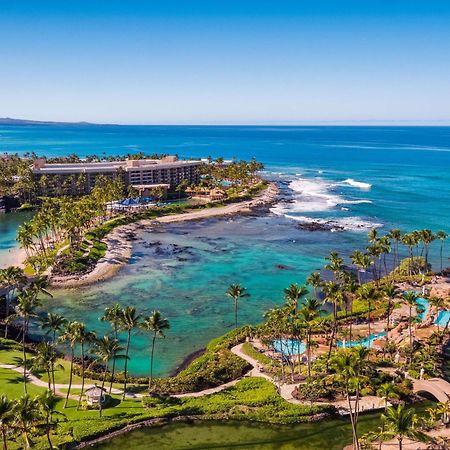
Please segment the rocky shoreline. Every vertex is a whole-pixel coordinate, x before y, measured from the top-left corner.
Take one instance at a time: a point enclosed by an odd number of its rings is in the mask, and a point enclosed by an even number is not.
[[[118,227],[111,231],[103,240],[107,245],[106,255],[97,262],[92,271],[82,275],[72,276],[49,276],[49,285],[53,288],[60,288],[69,289],[87,286],[104,281],[114,276],[123,266],[127,264],[132,254],[132,241],[131,237],[137,230],[158,225],[190,220],[200,220],[215,217],[223,217],[250,213],[256,210],[267,207],[277,201],[279,193],[278,187],[271,182],[267,188],[252,199],[213,208],[207,208],[184,213],[164,216],[154,220],[141,220],[134,223]]]

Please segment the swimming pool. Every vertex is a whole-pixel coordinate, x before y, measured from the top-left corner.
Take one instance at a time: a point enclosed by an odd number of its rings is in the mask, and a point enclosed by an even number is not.
[[[426,316],[427,316],[429,309],[429,303],[427,299],[423,298],[418,298],[416,301],[417,305],[421,307],[422,311],[418,313],[418,317],[419,317],[421,321],[424,321]]]
[[[301,354],[306,351],[306,346],[303,342],[295,340],[289,339],[281,339],[273,341],[273,345],[276,351],[281,353],[285,356],[289,356]]]
[[[435,322],[436,325],[444,327],[450,322],[450,311],[440,311],[437,316]]]
[[[345,348],[355,347],[359,346],[368,347],[372,347],[374,341],[381,338],[382,337],[386,336],[386,332],[379,332],[381,333],[377,333],[371,334],[371,335],[359,340],[349,341],[345,341]],[[344,341],[338,341],[337,343],[337,347],[340,348],[344,348]]]

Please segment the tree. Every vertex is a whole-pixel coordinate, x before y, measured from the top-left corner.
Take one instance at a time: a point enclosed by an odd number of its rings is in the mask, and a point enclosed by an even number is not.
[[[442,272],[443,268],[443,251],[444,243],[448,235],[446,232],[441,230],[436,233],[436,238],[440,240],[440,272]]]
[[[165,337],[164,331],[170,328],[169,320],[165,319],[159,311],[153,311],[150,316],[144,319],[141,328],[152,333],[153,334],[152,339],[150,357],[150,367],[149,388],[149,392],[151,391],[151,387],[153,375],[153,367],[154,353],[155,343],[157,336]]]
[[[286,299],[294,317],[295,317],[297,313],[298,303],[299,299],[308,293],[308,290],[303,286],[299,286],[293,282],[289,287],[284,289],[285,299]]]
[[[316,272],[312,272],[309,276],[306,281],[307,284],[312,286],[314,290],[314,295],[317,299],[318,292],[318,289],[322,286],[323,282],[321,278],[320,273]]]
[[[336,334],[337,328],[337,312],[338,308],[342,307],[343,299],[343,293],[340,287],[340,285],[334,282],[326,282],[323,286],[323,291],[325,295],[325,303],[329,303],[332,304],[333,310],[332,318],[333,322],[332,328],[332,332],[329,345],[329,349],[327,357],[327,370]]]
[[[394,268],[398,266],[399,261],[398,257],[399,249],[399,243],[401,242],[402,236],[400,229],[394,228],[395,229],[391,229],[388,235],[394,242]]]
[[[138,327],[140,318],[136,311],[136,308],[128,306],[123,309],[120,324],[120,328],[127,333],[127,339],[125,355],[124,377],[123,400],[125,399],[127,382],[127,371],[129,356],[129,349],[130,347],[132,330]]]
[[[408,306],[409,310],[409,318],[408,322],[409,328],[409,338],[411,350],[412,351],[413,336],[412,335],[412,309],[417,306],[417,302],[418,296],[415,292],[411,291],[408,291],[403,293],[403,302]]]
[[[27,393],[27,378],[26,373],[27,365],[26,342],[26,338],[28,331],[28,327],[30,318],[37,317],[36,310],[40,303],[35,293],[28,291],[20,293],[18,297],[18,302],[16,308],[16,317],[22,319],[22,339],[23,361],[23,366],[24,388],[25,393]]]
[[[63,333],[60,337],[60,342],[66,342],[69,344],[71,355],[70,369],[69,380],[69,384],[64,404],[64,408],[66,408],[70,394],[73,376],[73,367],[75,355],[75,346],[79,339],[79,332],[83,325],[79,322],[75,321],[67,322]]]
[[[368,365],[367,359],[369,354],[369,350],[362,347],[357,347],[350,349],[344,349],[337,352],[331,361],[331,365],[335,372],[334,379],[342,384],[348,404],[353,436],[353,449],[359,450],[360,446],[358,436],[358,427],[359,405],[360,390],[361,384],[364,379],[364,372]],[[351,393],[355,393],[355,402],[352,407],[351,397]]]
[[[0,395],[0,431],[2,435],[3,446],[3,450],[7,450],[8,446],[7,441],[7,432],[11,425],[13,416],[12,414],[13,402],[7,398],[5,394]]]
[[[367,303],[368,311],[367,317],[368,323],[368,336],[370,337],[371,333],[371,314],[372,304],[378,300],[380,296],[379,292],[373,285],[369,284],[365,284],[358,289],[356,293],[356,298],[363,301]],[[370,339],[369,340],[369,348],[370,346]]]
[[[398,290],[394,284],[388,284],[383,287],[383,293],[384,295],[388,300],[387,316],[386,321],[386,343],[388,342],[389,338],[390,324],[390,320],[392,312],[393,306],[393,300],[396,296],[398,294]]]
[[[447,427],[449,422],[450,416],[450,401],[448,400],[445,402],[439,402],[436,406],[435,410],[436,414],[440,416],[443,423],[444,423]]]
[[[56,344],[56,336],[63,328],[67,322],[67,321],[63,316],[56,313],[48,312],[46,317],[41,320],[41,329],[47,334],[52,333],[52,342]]]
[[[408,275],[412,276],[413,256],[413,250],[412,250],[415,245],[417,245],[417,238],[415,234],[413,233],[406,233],[402,236],[401,240],[402,244],[403,244],[408,247],[409,260],[409,264]]]
[[[298,314],[299,320],[305,324],[307,337],[306,341],[307,357],[307,363],[308,377],[311,377],[311,340],[312,328],[316,320],[324,310],[322,308],[323,303],[314,298],[315,299],[308,298],[302,306]]]
[[[423,229],[420,233],[420,237],[424,245],[425,255],[425,266],[428,267],[428,258],[430,243],[436,239],[436,237],[431,230],[427,229]]]
[[[394,384],[387,382],[386,383],[382,383],[379,387],[377,391],[377,395],[383,399],[384,399],[385,403],[385,410],[387,409],[388,405],[388,401],[391,399],[398,399],[399,397]]]
[[[87,331],[85,325],[82,323],[80,323],[77,330],[76,341],[80,346],[81,354],[81,370],[82,384],[80,392],[77,406],[77,410],[79,410],[81,404],[82,396],[84,391],[85,379],[85,346],[95,340],[95,333]]]
[[[18,290],[21,290],[25,285],[27,280],[25,276],[24,272],[20,267],[11,266],[5,269],[0,269],[0,283],[6,286],[8,290],[5,296],[6,304],[6,311],[5,315],[6,319],[8,318],[10,311],[10,305],[12,300],[15,296]],[[9,322],[5,319],[5,338],[9,337],[8,336],[8,326]]]
[[[31,429],[36,423],[40,417],[39,405],[36,399],[32,399],[27,393],[15,402],[12,410],[14,417],[14,424],[21,432],[25,450],[29,449],[31,446],[29,435]]]
[[[112,339],[111,340],[109,336],[105,336],[100,339],[96,341],[96,355],[102,362],[104,366],[104,371],[102,380],[101,391],[101,396],[103,395],[106,378],[107,375],[109,362],[114,358],[116,359],[123,358],[127,359],[128,357],[124,355],[118,353],[123,350],[116,339]],[[100,396],[99,406],[100,414],[100,418],[102,415],[102,402]]]
[[[343,266],[343,260],[336,251],[331,251],[330,256],[326,258],[329,262],[325,267],[328,270],[332,271],[334,276],[334,280],[336,283],[338,278],[337,276],[338,272],[342,270]]]
[[[440,297],[434,296],[432,296],[428,298],[429,305],[437,309],[437,315],[445,308],[447,307],[448,303],[448,301]],[[438,332],[440,328],[439,322],[438,325]]]
[[[243,298],[249,297],[249,293],[248,295],[246,288],[243,287],[239,284],[231,284],[226,292],[226,296],[227,295],[233,299],[234,305],[234,309],[235,327],[237,330],[238,324],[238,301]]]
[[[48,389],[52,391],[52,383],[53,385],[53,391],[55,391],[55,380],[54,373],[58,358],[56,352],[55,347],[52,343],[43,341],[39,343],[36,347],[36,356],[32,359],[32,363],[31,370],[41,371],[45,371],[47,373],[48,381]],[[63,366],[59,364],[58,368],[63,368]]]
[[[123,311],[120,305],[117,303],[110,307],[105,308],[104,315],[99,319],[102,321],[109,321],[113,330],[113,335],[114,339],[118,340],[118,333],[123,315]],[[113,382],[115,371],[116,359],[113,357],[112,366],[110,384],[109,389],[109,393],[111,394]]]
[[[424,435],[414,428],[416,417],[414,409],[405,409],[404,405],[399,405],[396,407],[388,407],[381,417],[381,419],[386,429],[392,436],[397,438],[399,450],[403,448],[402,444],[405,437],[417,440],[424,441]]]
[[[56,424],[53,420],[53,416],[57,414],[63,416],[63,414],[56,410],[58,399],[49,389],[37,398],[37,401],[39,410],[44,417],[44,426],[50,450],[54,448],[50,437],[50,431],[54,428]]]

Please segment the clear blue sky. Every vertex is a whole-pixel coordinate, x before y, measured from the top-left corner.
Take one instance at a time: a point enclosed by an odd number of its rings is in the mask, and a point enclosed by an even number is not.
[[[0,0],[0,116],[46,120],[162,124],[244,124],[279,124],[389,121],[450,122],[450,0],[254,0],[186,0],[182,1],[162,0],[90,0],[20,1]]]

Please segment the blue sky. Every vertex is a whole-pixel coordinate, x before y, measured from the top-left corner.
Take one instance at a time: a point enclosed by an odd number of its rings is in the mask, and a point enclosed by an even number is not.
[[[0,1],[0,116],[47,120],[158,124],[289,124],[312,123],[450,123],[450,0],[374,0],[218,1],[214,0],[88,1]]]

